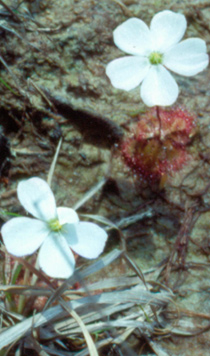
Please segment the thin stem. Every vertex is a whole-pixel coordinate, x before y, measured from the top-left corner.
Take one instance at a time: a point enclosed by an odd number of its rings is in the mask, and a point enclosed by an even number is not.
[[[156,106],[156,111],[157,117],[159,124],[159,140],[162,141],[162,134],[161,136],[162,128],[162,124],[160,114],[160,110],[159,106]]]
[[[5,61],[1,55],[0,56],[0,61],[7,70],[12,78],[16,86],[16,87],[21,95],[25,96],[25,94],[21,88],[20,88],[17,78],[11,69],[10,69]],[[0,0],[0,4],[1,4],[1,0]]]
[[[14,12],[14,11],[10,9],[11,8],[2,1],[4,0],[0,0],[0,4],[10,13],[14,20],[18,21],[16,22],[21,22],[21,20],[17,14],[15,13]]]
[[[20,295],[17,308],[17,312],[20,314],[22,314],[24,309],[26,300],[26,296],[22,295]],[[30,273],[29,269],[25,269],[23,284],[24,285],[28,285],[28,282],[30,277]]]

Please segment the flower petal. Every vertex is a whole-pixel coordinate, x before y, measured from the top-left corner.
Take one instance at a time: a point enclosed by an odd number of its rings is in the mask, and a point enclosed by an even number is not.
[[[78,222],[80,223],[74,225],[75,231],[76,236],[75,236],[71,235],[67,241],[72,249],[78,254],[83,257],[90,259],[96,258],[103,252],[107,238],[108,237],[106,232],[96,224],[89,222]],[[73,238],[74,238],[75,243],[74,241],[73,243]],[[76,243],[76,238],[77,236],[77,241]]]
[[[49,233],[49,229],[47,226],[47,224],[39,220],[29,218],[25,217],[18,217],[10,220],[3,225],[1,231],[4,243],[8,252],[18,257],[22,256],[29,255],[36,251],[40,246]]]
[[[18,185],[17,192],[19,201],[26,210],[34,216],[39,219],[47,221],[53,219],[57,217],[56,209],[56,205],[54,196],[48,184],[43,180],[39,178],[35,177],[24,181],[21,181]]]
[[[172,47],[169,51],[164,54],[164,65],[169,69],[179,74],[186,76],[191,76],[195,75],[200,72],[206,68],[209,62],[208,56],[206,52],[207,51],[205,42],[201,39],[197,38],[190,38],[192,39],[187,39]]]
[[[156,105],[165,106],[172,105],[176,100],[178,96],[178,87],[176,82],[169,72],[161,65],[153,65],[150,70],[147,76],[143,82],[141,87],[141,91],[140,96],[141,94],[142,99],[146,105],[151,107]]]
[[[115,29],[113,33],[114,42],[117,47],[126,53],[136,55],[146,55],[152,49],[151,45],[152,43],[150,31],[147,25],[141,20],[137,18],[130,18],[124,22]]]
[[[76,227],[78,224],[79,223],[71,224],[67,224],[69,223],[62,225],[62,229],[60,233],[62,234],[62,235],[66,240],[69,246],[71,246],[78,243],[78,238],[77,234]]]
[[[163,53],[173,45],[178,43],[182,38],[186,30],[187,24],[185,16],[179,13],[175,13],[169,10],[165,10],[156,14],[153,18],[150,26],[153,43],[153,50],[160,51]]]
[[[150,67],[149,60],[146,58],[138,56],[128,56],[120,58],[114,60],[109,63],[106,68],[106,73],[110,80],[112,84],[115,88],[122,89],[128,91],[135,88],[140,84],[147,74]]]
[[[59,207],[58,206],[57,211],[59,222],[62,225],[67,224],[65,223],[71,224],[79,222],[79,218],[78,215],[75,210],[70,208],[64,207]]]
[[[40,249],[38,258],[40,267],[47,275],[53,278],[68,278],[73,274],[75,266],[75,260],[73,254],[68,245],[65,239],[61,234],[57,233],[50,233],[42,245]]]

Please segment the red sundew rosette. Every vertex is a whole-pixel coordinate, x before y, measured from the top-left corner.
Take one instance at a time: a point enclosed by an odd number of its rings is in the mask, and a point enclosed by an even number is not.
[[[189,160],[190,156],[186,149],[186,145],[190,142],[191,138],[195,132],[196,122],[195,118],[185,110],[179,108],[168,110],[159,109],[159,121],[155,108],[153,108],[143,116],[139,122],[135,127],[130,137],[124,141],[121,147],[123,156],[126,163],[133,171],[149,181],[158,181],[167,175],[179,170]]]

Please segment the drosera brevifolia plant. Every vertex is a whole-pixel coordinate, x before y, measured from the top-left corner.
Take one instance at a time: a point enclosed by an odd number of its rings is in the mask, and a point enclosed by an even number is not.
[[[167,110],[159,108],[161,119],[161,139],[159,135],[159,123],[157,120],[156,109],[152,108],[144,115],[142,114],[137,124],[132,128],[130,136],[123,141],[121,147],[121,152],[125,162],[135,173],[140,175],[148,181],[153,182],[159,181],[159,186],[162,187],[166,182],[171,172],[179,171],[194,155],[194,150],[189,144],[197,131],[196,122],[196,117],[188,112],[186,109],[178,108]]]
[[[114,42],[117,47],[130,55],[113,60],[106,66],[106,73],[114,87],[122,90],[129,91],[140,85],[140,95],[144,103],[149,107],[153,107],[144,116],[144,124],[139,123],[134,129],[132,134],[122,146],[122,150],[126,163],[138,173],[148,180],[161,180],[162,176],[179,169],[188,160],[182,158],[185,147],[189,142],[195,131],[195,117],[185,110],[175,109],[162,110],[159,106],[171,106],[178,99],[179,89],[177,83],[168,70],[187,77],[196,75],[207,67],[209,62],[205,41],[198,38],[186,39],[180,42],[184,35],[187,25],[185,15],[167,10],[156,13],[151,22],[150,28],[141,20],[137,18],[129,19],[117,27],[113,33]],[[175,158],[176,164],[171,164]],[[179,143],[179,136],[182,137]]]
[[[42,179],[37,177],[33,177],[18,184],[17,190],[18,198],[23,207],[35,218],[25,217],[16,217],[11,219],[2,226],[1,232],[5,246],[8,252],[15,256],[20,257],[33,254],[39,247],[38,259],[38,263],[41,269],[49,276],[53,278],[68,278],[74,273],[75,265],[75,259],[71,249],[76,253],[83,257],[90,259],[96,258],[103,252],[107,237],[107,232],[93,222],[80,222],[76,211],[70,208],[64,207],[60,207],[56,208],[55,198],[48,184]]]

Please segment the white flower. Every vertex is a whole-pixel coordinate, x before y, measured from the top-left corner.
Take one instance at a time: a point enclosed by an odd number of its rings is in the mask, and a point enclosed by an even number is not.
[[[101,228],[95,224],[90,222],[80,222],[77,213],[72,209],[64,207],[56,208],[55,198],[49,186],[44,180],[35,177],[19,183],[17,190],[18,197],[20,202],[25,209],[37,219],[22,217],[14,218],[4,224],[1,231],[4,243],[9,253],[19,257],[32,254],[40,247],[38,258],[39,264],[42,270],[48,275],[55,278],[67,278],[73,274],[75,265],[75,260],[72,252],[69,247],[78,254],[86,258],[90,259],[98,257],[103,251],[107,237],[107,233]]]
[[[185,32],[187,24],[184,15],[166,10],[158,13],[154,16],[151,22],[150,28],[141,20],[137,18],[133,18],[129,19],[117,27],[113,32],[114,42],[117,47],[126,53],[132,55],[113,60],[106,66],[106,73],[114,87],[128,91],[135,88],[142,83],[140,90],[140,94],[142,99],[147,106],[161,105],[166,106],[173,104],[176,100],[178,96],[178,87],[176,82],[167,69],[171,70],[178,74],[185,76],[193,76],[205,69],[209,61],[206,51],[206,45],[204,41],[198,38],[187,39],[180,42]]]

